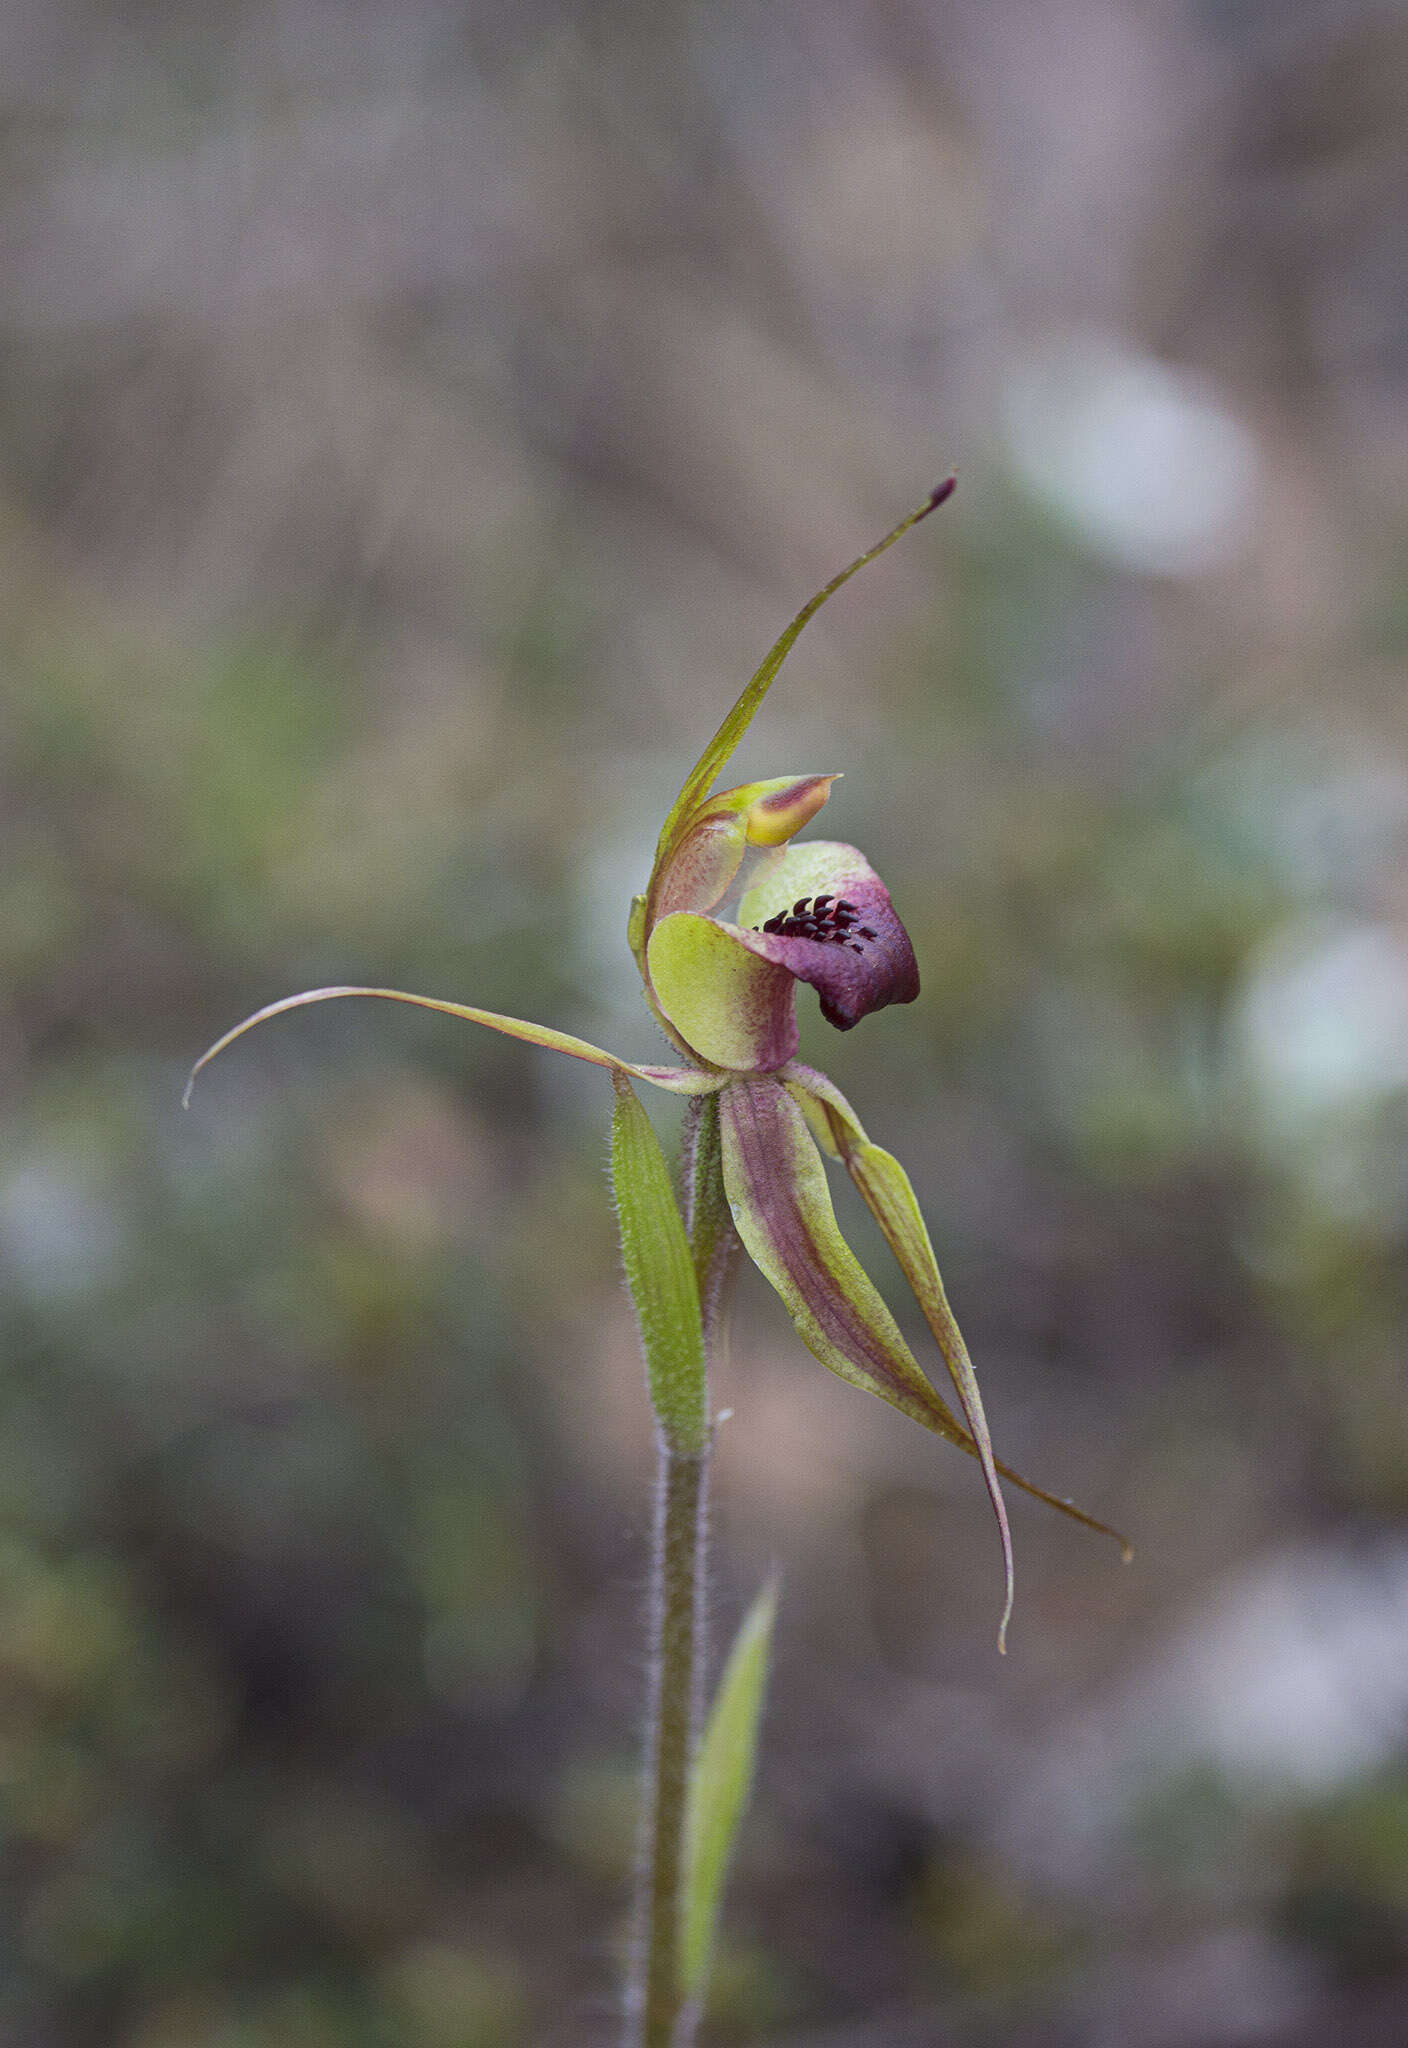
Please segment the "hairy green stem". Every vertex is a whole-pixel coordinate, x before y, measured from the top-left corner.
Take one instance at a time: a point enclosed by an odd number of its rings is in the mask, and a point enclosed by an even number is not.
[[[636,1953],[628,1991],[626,2048],[689,2048],[698,2014],[685,2008],[681,1982],[681,1938],[685,1815],[700,1719],[704,1657],[703,1636],[708,1485],[711,1444],[698,1451],[679,1449],[663,1427],[658,1434],[659,1472],[652,1561],[650,1683],[646,1725],[645,1792]],[[682,1208],[700,1287],[707,1361],[712,1361],[723,1322],[726,1274],[737,1242],[722,1186],[716,1099],[711,1096],[687,1104],[681,1172]]]
[[[653,1606],[652,1685],[647,1724],[647,1809],[642,1892],[643,1996],[638,2024],[630,2037],[644,2048],[686,2048],[680,2027],[682,2003],[680,1949],[684,1830],[690,1772],[697,1733],[702,1670],[703,1573],[709,1453],[682,1455],[671,1450],[662,1433],[659,1496],[656,1513]]]

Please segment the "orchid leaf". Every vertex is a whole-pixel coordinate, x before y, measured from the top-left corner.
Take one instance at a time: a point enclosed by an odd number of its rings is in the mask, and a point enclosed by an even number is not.
[[[693,1257],[658,1136],[627,1076],[613,1073],[617,1099],[612,1125],[611,1163],[621,1245],[628,1285],[640,1328],[653,1407],[670,1449],[679,1455],[698,1455],[708,1439],[706,1364],[700,1302]]]
[[[669,855],[684,824],[705,796],[736,749],[798,635],[823,604],[862,568],[875,559],[949,497],[956,483],[952,476],[936,487],[925,501],[880,540],[832,578],[808,600],[774,644],[704,750],[669,813],[658,844],[655,866],[657,873]]]
[[[768,1581],[753,1602],[736,1635],[720,1681],[691,1774],[687,1807],[681,1938],[682,1992],[691,2004],[702,1999],[715,1940],[724,1883],[735,1840],[751,1792],[758,1733],[765,1701],[778,1590],[775,1578]]]
[[[714,1092],[724,1077],[699,1070],[632,1064],[577,1037],[534,1023],[452,1002],[390,989],[354,986],[332,986],[294,994],[263,1007],[221,1036],[196,1062],[187,1081],[183,1102],[188,1103],[197,1076],[213,1059],[254,1027],[286,1012],[309,1005],[349,997],[381,998],[431,1010],[489,1027],[505,1035],[639,1079],[670,1092],[692,1095]]]
[[[972,1452],[970,1434],[921,1371],[882,1298],[842,1236],[836,1222],[823,1163],[800,1109],[782,1083],[769,1076],[733,1078],[719,1096],[724,1183],[738,1232],[751,1258],[781,1297],[800,1336],[820,1361],[844,1380],[876,1394],[935,1433]]]

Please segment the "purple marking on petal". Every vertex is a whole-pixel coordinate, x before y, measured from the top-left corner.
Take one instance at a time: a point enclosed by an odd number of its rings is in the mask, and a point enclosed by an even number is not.
[[[814,913],[805,923],[794,914],[768,920],[761,931],[739,934],[750,949],[781,965],[817,989],[824,1017],[838,1029],[849,1030],[864,1016],[889,1004],[913,1002],[919,992],[919,974],[912,946],[883,883],[873,874],[846,880],[851,893],[828,907],[821,920]]]

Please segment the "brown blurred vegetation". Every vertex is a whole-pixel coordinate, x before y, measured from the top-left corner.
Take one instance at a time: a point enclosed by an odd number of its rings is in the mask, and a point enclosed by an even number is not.
[[[885,872],[917,943],[926,994],[840,1040],[808,1010],[804,1040],[915,1174],[1007,1457],[1131,1530],[1137,1564],[1021,1504],[1013,1654],[996,1659],[997,1549],[974,1471],[815,1368],[759,1284],[739,1298],[715,1533],[721,1638],[771,1558],[787,1573],[777,1683],[710,2022],[716,2043],[1164,2048],[1400,2041],[1408,1987],[1408,719],[1403,692],[1408,476],[1408,26],[1376,0],[871,0],[741,6],[12,0],[0,18],[0,1892],[0,2040],[33,2048],[500,2048],[609,2039],[631,1834],[649,1430],[605,1199],[602,1079],[430,1017],[347,1004],[284,1021],[232,1053],[179,1112],[192,1054],[258,1002],[321,980],[396,983],[541,1018],[648,1057],[623,931],[665,804],[726,702],[800,599],[953,466],[959,497],[809,630],[740,760],[740,773],[844,769],[826,822]],[[896,1276],[848,1205],[857,1243],[898,1306]]]

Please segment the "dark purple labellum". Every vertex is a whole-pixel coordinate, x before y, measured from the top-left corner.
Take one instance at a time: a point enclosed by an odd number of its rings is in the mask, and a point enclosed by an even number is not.
[[[780,911],[749,933],[758,940],[754,949],[817,988],[824,1017],[839,1029],[850,1029],[861,1017],[892,1002],[912,1002],[919,991],[918,973],[911,944],[878,876],[847,877],[853,896],[836,898],[829,893],[797,900],[790,911]]]

